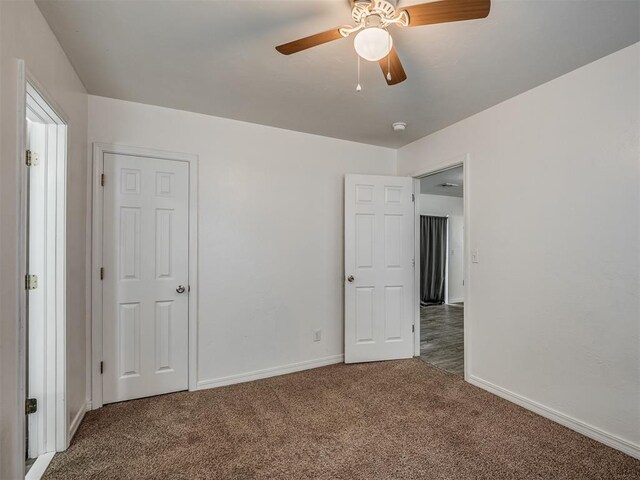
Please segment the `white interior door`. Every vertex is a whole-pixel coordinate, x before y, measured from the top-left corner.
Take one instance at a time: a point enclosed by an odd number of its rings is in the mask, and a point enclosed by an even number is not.
[[[26,125],[25,146],[30,156],[26,167],[25,204],[26,222],[26,273],[33,276],[26,285],[25,334],[25,378],[26,398],[36,402],[35,411],[28,409],[26,429],[28,458],[35,459],[48,452],[66,449],[68,432],[65,396],[64,358],[65,352],[64,334],[65,316],[65,262],[66,238],[65,231],[66,189],[66,127],[61,119],[32,85],[27,82],[25,103]]]
[[[46,298],[46,291],[49,287],[46,276],[46,237],[48,233],[46,223],[47,193],[46,170],[46,124],[40,122],[34,113],[28,111],[27,122],[27,147],[34,159],[38,159],[28,170],[28,199],[27,272],[37,277],[37,288],[27,291],[27,360],[26,365],[27,383],[27,398],[34,398],[37,402],[40,409],[27,417],[27,436],[28,458],[34,459],[46,450],[43,435],[45,418],[42,411],[44,400],[46,376],[46,365],[44,356],[46,324],[45,319],[47,305]]]
[[[37,411],[28,415],[27,430],[29,459],[56,449],[56,405],[57,377],[55,352],[59,347],[56,338],[57,323],[61,300],[56,293],[60,288],[58,274],[60,259],[57,252],[61,219],[57,211],[60,201],[58,188],[62,189],[57,179],[57,169],[62,161],[59,157],[59,118],[42,106],[44,102],[29,83],[27,87],[26,110],[26,146],[31,156],[31,164],[28,168],[27,196],[28,200],[27,261],[27,272],[38,280],[27,291],[26,353],[27,397],[37,401]]]
[[[411,178],[364,175],[346,175],[345,182],[345,363],[408,358],[413,356],[413,329],[414,231],[413,182]]]
[[[188,225],[189,203],[189,167],[187,162],[114,154],[104,154],[103,285],[103,404],[188,389],[188,317],[189,239]]]

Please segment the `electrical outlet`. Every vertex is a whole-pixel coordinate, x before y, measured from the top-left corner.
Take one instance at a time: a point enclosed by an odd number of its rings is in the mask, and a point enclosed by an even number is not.
[[[314,342],[318,342],[321,341],[322,333],[321,329],[317,329],[313,331],[313,340]]]

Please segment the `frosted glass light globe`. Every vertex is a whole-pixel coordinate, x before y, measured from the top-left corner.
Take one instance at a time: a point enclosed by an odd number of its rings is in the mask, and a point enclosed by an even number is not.
[[[354,39],[354,47],[358,55],[365,60],[375,62],[387,56],[391,50],[393,43],[391,35],[384,29],[377,27],[369,27],[359,32]]]

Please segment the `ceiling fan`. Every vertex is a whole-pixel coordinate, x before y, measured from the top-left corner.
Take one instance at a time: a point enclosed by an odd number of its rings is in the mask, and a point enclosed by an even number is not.
[[[354,47],[359,57],[365,60],[379,63],[388,85],[394,85],[404,81],[407,77],[388,30],[390,26],[410,27],[467,20],[484,18],[488,16],[490,9],[490,0],[443,0],[397,8],[397,0],[348,0],[352,7],[352,16],[355,26],[348,25],[336,28],[277,46],[276,50],[282,54],[288,55],[355,34]]]

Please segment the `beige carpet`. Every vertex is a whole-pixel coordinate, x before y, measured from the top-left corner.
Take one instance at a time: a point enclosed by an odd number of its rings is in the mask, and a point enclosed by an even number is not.
[[[323,479],[640,479],[640,462],[464,382],[462,378],[440,371],[416,359],[369,364],[339,365],[238,385],[191,393],[186,392],[111,405],[88,413],[67,452],[55,456],[44,478],[55,479]]]

